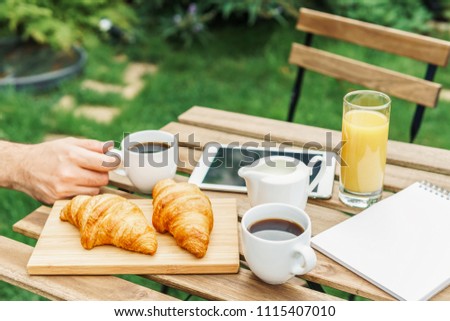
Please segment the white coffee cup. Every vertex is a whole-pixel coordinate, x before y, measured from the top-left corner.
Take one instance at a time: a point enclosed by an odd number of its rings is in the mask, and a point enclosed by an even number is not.
[[[112,149],[107,152],[108,155],[113,156],[120,159],[125,172],[120,170],[116,171],[118,174],[127,176],[140,192],[149,194],[157,182],[163,179],[174,177],[177,169],[178,151],[177,137],[170,133],[158,130],[146,130],[129,134],[121,141],[121,149]],[[164,150],[145,153],[141,151],[148,145],[153,143],[163,145]]]
[[[310,247],[311,231],[311,222],[309,216],[301,209],[295,206],[282,203],[267,203],[253,207],[244,214],[241,223],[241,233],[244,255],[247,262],[252,272],[262,280],[270,284],[281,284],[287,281],[294,276],[305,274],[312,270],[316,264],[316,256],[314,250]],[[305,230],[299,235],[277,231],[270,222],[266,224],[260,222],[269,222],[266,220],[279,220],[286,222],[294,223],[293,227],[300,225]],[[260,228],[265,226],[267,229],[257,232],[254,231],[257,221]],[[288,238],[284,237],[290,234]],[[252,232],[249,230],[253,228]]]

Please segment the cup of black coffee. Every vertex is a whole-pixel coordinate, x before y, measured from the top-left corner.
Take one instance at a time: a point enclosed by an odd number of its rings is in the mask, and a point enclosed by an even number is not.
[[[244,214],[241,223],[241,233],[244,255],[249,266],[253,273],[266,283],[273,284],[281,284],[287,281],[295,275],[301,275],[306,273],[313,269],[316,263],[316,256],[314,250],[310,247],[311,231],[311,222],[309,217],[306,212],[299,208],[294,206],[282,203],[267,203],[253,207]]]
[[[113,149],[107,152],[110,155],[119,158],[123,166],[124,171],[117,171],[118,174],[126,175],[141,193],[151,193],[154,186],[158,181],[167,178],[173,178],[176,174],[178,155],[178,149],[176,137],[172,134],[164,131],[156,130],[146,130],[129,134],[121,141],[121,149]]]
[[[165,142],[136,142],[131,144],[128,148],[128,151],[145,154],[151,154],[156,153],[163,152],[170,148],[172,144]]]

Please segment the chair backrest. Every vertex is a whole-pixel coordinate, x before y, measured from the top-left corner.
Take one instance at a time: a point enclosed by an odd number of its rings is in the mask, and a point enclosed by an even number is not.
[[[306,32],[305,44],[293,43],[290,54],[289,63],[299,66],[297,77],[294,86],[288,114],[288,121],[293,121],[295,111],[301,88],[304,70],[311,70],[338,79],[344,80],[367,88],[384,92],[389,95],[411,102],[417,105],[410,131],[410,141],[413,141],[419,130],[425,107],[436,107],[442,85],[432,81],[438,67],[446,66],[449,60],[450,52],[450,42],[382,26],[317,11],[301,7],[297,25],[297,29]],[[419,78],[321,50],[311,47],[313,35],[319,35],[340,40],[424,62],[428,64],[424,79]]]

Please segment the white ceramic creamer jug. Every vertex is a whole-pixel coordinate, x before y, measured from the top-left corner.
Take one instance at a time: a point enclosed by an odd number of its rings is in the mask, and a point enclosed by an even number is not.
[[[293,205],[305,210],[308,195],[318,184],[326,169],[326,162],[324,158],[318,155],[313,157],[307,166],[301,161],[291,157],[283,156],[270,156],[259,159],[252,164],[248,166],[240,168],[238,172],[239,176],[245,179],[246,184],[251,206],[254,206],[265,203],[283,203]],[[313,181],[309,184],[313,166],[317,161],[321,161],[321,166],[319,171]]]

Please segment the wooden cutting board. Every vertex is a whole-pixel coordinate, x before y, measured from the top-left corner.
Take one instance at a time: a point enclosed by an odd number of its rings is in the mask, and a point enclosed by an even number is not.
[[[214,224],[207,253],[203,258],[199,259],[177,245],[172,236],[167,233],[163,234],[157,233],[158,249],[154,256],[129,251],[108,245],[98,246],[90,250],[86,250],[81,246],[79,230],[68,222],[62,222],[59,218],[60,211],[68,201],[59,201],[55,203],[39,239],[34,249],[27,266],[30,275],[99,275],[122,274],[202,274],[237,273],[239,266],[238,231],[237,211],[235,199],[212,199],[214,218]],[[143,211],[147,219],[151,222],[152,208],[151,199],[134,199],[129,201],[136,203]]]

